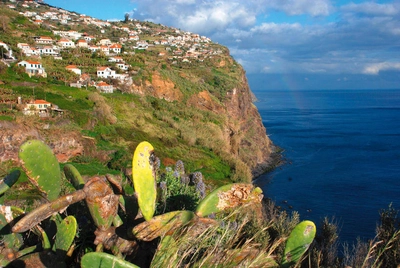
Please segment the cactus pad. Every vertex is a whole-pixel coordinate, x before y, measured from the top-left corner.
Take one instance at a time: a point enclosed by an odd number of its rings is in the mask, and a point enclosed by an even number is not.
[[[132,177],[135,190],[138,200],[138,204],[143,216],[145,220],[149,221],[153,216],[155,211],[156,205],[156,197],[157,193],[156,186],[156,177],[154,165],[155,160],[154,149],[150,143],[146,142],[141,142],[137,147],[134,153],[132,164]]]
[[[67,252],[71,245],[75,237],[77,229],[77,222],[74,216],[70,215],[71,216],[66,217],[62,222],[57,225],[57,230],[55,242],[55,247],[57,250],[61,250],[65,252]]]
[[[63,169],[66,177],[72,184],[75,188],[75,189],[79,190],[83,188],[85,183],[81,176],[81,175],[77,169],[72,165],[70,164],[66,164]]]
[[[60,184],[61,176],[59,164],[55,156],[50,148],[40,140],[30,140],[21,145],[19,152],[19,157],[23,168],[31,183],[35,185],[50,201],[57,199],[61,189]]]
[[[0,183],[0,194],[6,193],[5,192],[9,189],[10,189],[12,185],[16,184],[15,183],[18,179],[21,173],[19,170],[13,170],[15,171],[11,171]]]
[[[172,232],[182,226],[187,224],[196,216],[193,212],[189,211],[174,211],[161,215],[157,216],[148,221],[143,222],[133,228],[133,233],[138,239],[146,241],[150,241],[156,238]]]
[[[109,267],[118,268],[137,268],[139,267],[135,265],[117,257],[116,256],[105,253],[99,252],[92,252],[84,255],[81,260],[81,267],[84,268],[90,268],[94,267],[99,268],[111,268]]]
[[[281,266],[285,268],[290,267],[297,263],[308,249],[314,238],[316,233],[316,228],[315,224],[311,221],[302,221],[292,230],[286,244],[282,261]]]
[[[230,184],[219,187],[208,195],[201,201],[196,209],[196,214],[200,217],[204,217],[209,215],[213,213],[219,212],[231,208],[235,208],[241,205],[252,203],[260,203],[263,197],[262,191],[259,187],[255,187],[251,184],[237,183],[233,183],[235,184]]]

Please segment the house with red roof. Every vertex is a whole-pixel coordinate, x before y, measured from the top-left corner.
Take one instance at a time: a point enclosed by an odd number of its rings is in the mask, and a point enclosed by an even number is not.
[[[47,36],[41,36],[35,39],[36,43],[43,44],[52,44],[54,41],[51,37]]]
[[[52,105],[50,102],[48,102],[45,100],[38,99],[38,100],[31,101],[26,104],[24,108],[23,112],[25,115],[29,115],[36,114],[43,115],[48,113],[49,109],[51,109]]]
[[[47,77],[47,75],[44,68],[43,68],[41,63],[37,61],[33,61],[27,60],[26,61],[22,61],[18,63],[18,66],[21,66],[25,68],[25,72],[30,76],[38,76]]]
[[[109,51],[113,53],[119,54],[121,53],[122,45],[118,44],[113,44],[109,46]]]
[[[57,44],[61,47],[64,48],[73,48],[75,47],[75,43],[74,42],[70,40],[65,38],[61,38],[58,42]]]
[[[113,89],[114,89],[113,85],[110,85],[105,82],[101,81],[102,82],[97,83],[95,87],[96,87],[96,89],[103,93],[113,93]]]
[[[75,73],[78,75],[81,75],[81,69],[80,69],[75,65],[69,65],[65,67],[67,70]]]
[[[88,46],[88,44],[86,40],[82,39],[78,40],[76,45],[79,47],[83,47],[87,48]]]

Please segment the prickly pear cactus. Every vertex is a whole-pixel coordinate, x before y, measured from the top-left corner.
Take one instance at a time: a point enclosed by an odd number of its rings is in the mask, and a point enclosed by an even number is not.
[[[167,233],[172,232],[182,226],[188,223],[197,216],[191,211],[174,211],[172,212],[166,213],[155,217],[148,221],[143,222],[137,225],[133,229],[133,233],[137,239],[146,241],[150,241],[156,238],[164,235]]]
[[[156,177],[154,165],[155,160],[154,149],[152,145],[148,142],[144,141],[139,144],[135,150],[132,162],[132,177],[135,190],[138,200],[138,204],[143,216],[146,221],[149,221],[153,216],[155,211],[156,205],[156,197],[157,193],[156,182]]]
[[[75,188],[75,189],[79,190],[83,188],[85,183],[79,172],[74,166],[70,164],[66,164],[63,169],[66,177],[73,185]]]
[[[40,140],[30,140],[21,145],[19,152],[19,158],[23,168],[31,183],[35,185],[50,201],[57,199],[61,189],[60,184],[61,176],[59,164],[55,156],[50,148]]]
[[[299,223],[292,231],[286,243],[283,258],[281,263],[281,267],[286,268],[290,267],[296,264],[300,260],[303,255],[308,249],[314,238],[316,233],[316,228],[315,224],[311,221],[306,220]]]
[[[15,171],[11,171],[0,183],[0,194],[2,194],[6,192],[7,190],[11,188],[11,186],[15,184],[19,177],[21,172],[18,170],[13,170]]]
[[[118,268],[139,268],[139,267],[135,265],[117,257],[116,256],[105,253],[99,252],[92,252],[84,255],[81,260],[81,267],[84,268],[94,268],[92,267],[101,268],[111,268],[109,267]]]
[[[83,189],[86,195],[86,203],[89,209],[91,215],[94,222],[97,227],[103,230],[108,229],[111,225],[118,211],[118,196],[114,194],[111,188],[107,183],[104,178],[95,177],[88,181]]]
[[[196,209],[196,214],[200,217],[204,217],[209,215],[213,213],[219,212],[231,208],[235,208],[241,205],[252,203],[260,203],[263,197],[262,191],[259,187],[255,187],[251,184],[237,183],[222,186],[218,188],[205,197],[199,204]]]
[[[75,237],[77,229],[77,222],[74,216],[71,215],[65,218],[64,218],[62,222],[57,225],[57,230],[55,242],[55,249],[67,252],[71,245]]]
[[[75,192],[58,198],[50,203],[45,203],[38,207],[34,210],[30,212],[21,219],[13,226],[12,231],[18,233],[27,231],[35,226],[42,221],[46,219],[52,215],[58,212],[63,210],[72,204],[80,201],[86,198],[86,194],[83,190],[79,190]]]

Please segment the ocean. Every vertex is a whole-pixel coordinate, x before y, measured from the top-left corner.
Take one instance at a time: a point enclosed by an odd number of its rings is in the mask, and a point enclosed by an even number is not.
[[[337,223],[339,227],[339,241],[353,245],[358,237],[364,241],[374,238],[380,210],[387,209],[390,203],[396,209],[400,210],[400,90],[284,90],[282,91],[254,91],[258,100],[255,104],[258,109],[269,136],[274,144],[282,148],[286,163],[270,173],[262,175],[255,182],[264,190],[264,195],[283,208],[299,211],[301,220],[309,219],[319,225],[325,216]]]

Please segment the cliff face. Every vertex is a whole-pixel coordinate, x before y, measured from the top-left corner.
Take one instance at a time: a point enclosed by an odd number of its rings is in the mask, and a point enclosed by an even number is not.
[[[266,134],[266,130],[262,123],[261,117],[255,105],[253,104],[254,96],[249,88],[247,79],[244,71],[241,67],[237,66],[240,71],[240,79],[236,84],[237,86],[227,91],[226,96],[219,100],[209,92],[205,90],[193,94],[185,100],[181,91],[170,79],[164,80],[158,73],[154,73],[151,82],[147,81],[143,84],[139,86],[132,86],[131,92],[142,95],[151,95],[155,97],[169,101],[183,102],[187,107],[210,111],[225,118],[221,136],[222,137],[223,151],[230,155],[230,158],[235,159],[234,169],[238,169],[237,165],[247,166],[251,174],[244,174],[244,176],[249,176],[256,177],[260,175],[270,168],[273,160],[271,156],[274,147],[270,139]]]
[[[271,155],[273,148],[272,142],[266,134],[266,130],[262,122],[261,116],[253,102],[252,94],[248,85],[247,79],[244,72],[241,77],[240,86],[229,91],[227,95],[227,99],[224,104],[226,108],[227,113],[230,117],[229,121],[231,153],[238,157],[250,167],[253,177],[259,176],[267,170],[272,163]]]

